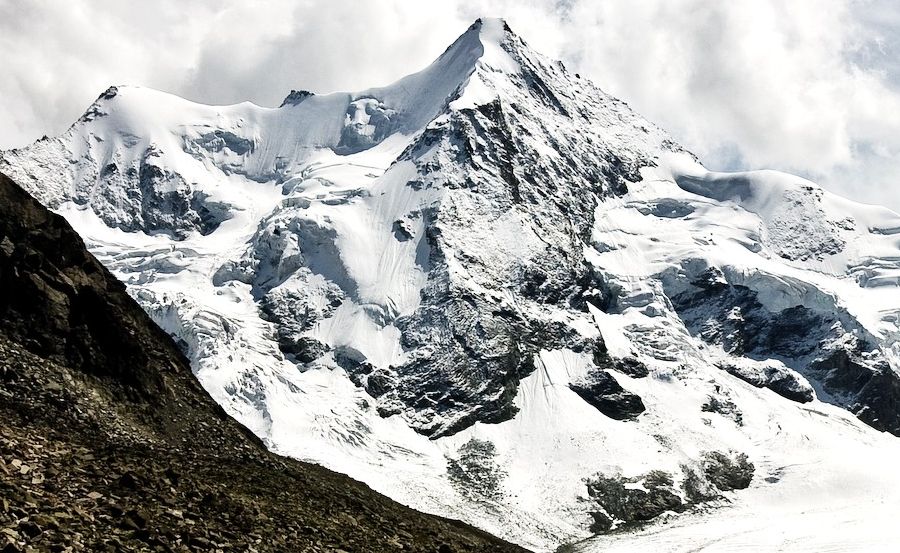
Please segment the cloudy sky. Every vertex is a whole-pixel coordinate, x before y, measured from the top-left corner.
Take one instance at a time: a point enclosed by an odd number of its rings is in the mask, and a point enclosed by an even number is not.
[[[900,9],[890,0],[465,0],[456,3],[413,0],[323,0],[252,2],[242,1],[0,0],[0,149],[25,145],[42,135],[61,133],[109,84],[135,84],[161,89],[204,103],[250,102],[275,107],[292,87],[324,92],[361,89],[388,83],[429,63],[479,15],[500,16],[535,49],[559,59],[666,129],[713,169],[774,168],[802,174],[857,200],[885,204],[900,212]]]

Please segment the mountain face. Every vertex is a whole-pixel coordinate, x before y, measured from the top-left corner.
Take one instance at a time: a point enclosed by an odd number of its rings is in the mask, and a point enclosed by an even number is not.
[[[844,200],[799,177],[773,172],[711,173],[661,130],[577,75],[533,51],[500,20],[479,20],[426,69],[381,89],[323,95],[293,90],[279,108],[198,105],[160,92],[130,87],[109,88],[64,135],[1,154],[0,168],[72,223],[95,255],[118,277],[157,324],[180,342],[205,390],[275,451],[350,474],[409,506],[464,519],[526,546],[546,548],[679,513],[678,525],[687,525],[709,507],[733,503],[752,513],[763,503],[800,533],[822,522],[802,516],[811,497],[835,499],[831,507],[857,513],[846,536],[878,521],[861,508],[875,496],[896,505],[897,479],[873,481],[872,472],[847,458],[889,460],[900,428],[900,216],[888,210]],[[828,496],[846,481],[859,481],[859,495]],[[749,515],[747,535],[774,522]]]
[[[232,419],[199,386],[186,359],[171,340],[126,293],[125,287],[85,250],[82,241],[63,218],[50,212],[0,173],[0,398],[0,517],[3,551],[94,551],[339,550],[394,551],[399,548],[421,551],[523,551],[463,524],[417,513],[393,502],[345,476],[270,454],[259,440]]]

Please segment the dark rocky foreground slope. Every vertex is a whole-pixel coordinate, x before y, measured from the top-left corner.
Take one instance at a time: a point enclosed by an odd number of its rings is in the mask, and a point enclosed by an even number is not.
[[[223,412],[195,381],[187,361],[165,333],[155,326],[114,277],[86,251],[79,237],[62,218],[48,211],[9,179],[0,174],[0,489],[0,552],[35,551],[413,551],[449,552],[521,550],[464,524],[427,515],[405,508],[347,477],[316,466],[281,458],[266,451],[261,442]]]

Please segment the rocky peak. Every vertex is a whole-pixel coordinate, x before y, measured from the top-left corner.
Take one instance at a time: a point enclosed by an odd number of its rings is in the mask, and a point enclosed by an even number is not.
[[[308,98],[314,96],[314,93],[306,90],[291,90],[289,94],[285,98],[279,107],[292,106],[298,105]]]

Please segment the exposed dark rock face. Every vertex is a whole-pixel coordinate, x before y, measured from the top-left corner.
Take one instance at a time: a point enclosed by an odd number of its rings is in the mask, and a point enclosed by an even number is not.
[[[702,468],[708,482],[721,491],[728,491],[744,489],[750,485],[755,469],[754,465],[748,459],[746,454],[741,453],[732,458],[720,452],[713,451],[705,454],[702,463]]]
[[[611,369],[634,378],[642,378],[649,375],[649,370],[644,363],[633,357],[628,356],[617,359],[612,358],[609,354],[602,336],[595,343],[593,353],[593,361],[596,366],[605,369]]]
[[[583,381],[570,384],[570,388],[583,399],[608,417],[618,420],[627,420],[635,418],[646,409],[640,397],[622,388],[612,375],[602,369],[593,369]]]
[[[297,361],[301,363],[310,363],[320,358],[329,351],[329,346],[313,338],[303,336],[296,338],[292,335],[286,333],[282,333],[279,328],[279,346],[282,352],[294,355]]]
[[[78,121],[87,122],[102,116],[106,115],[105,111],[101,108],[103,101],[111,100],[117,96],[119,92],[117,86],[110,86],[102,93],[98,97],[95,101],[86,111]]]
[[[736,404],[727,397],[718,395],[714,396],[711,395],[701,407],[701,412],[716,413],[733,420],[736,425],[743,426],[743,414]]]
[[[670,300],[690,332],[709,343],[720,345],[730,354],[751,360],[750,365],[740,360],[720,365],[722,369],[758,387],[765,387],[791,400],[801,402],[811,401],[815,395],[803,378],[808,379],[820,392],[819,399],[845,407],[874,428],[900,435],[900,376],[892,370],[881,352],[870,344],[869,333],[840,307],[822,302],[821,308],[815,309],[799,305],[772,312],[759,301],[757,292],[746,286],[729,283],[724,273],[714,266],[708,269],[692,282],[692,288],[673,295]]]
[[[801,403],[806,403],[814,400],[814,390],[791,371],[783,367],[771,364],[766,364],[761,367],[746,367],[728,363],[720,363],[718,367],[758,388],[767,388],[787,399]]]
[[[638,211],[643,214],[647,214],[663,218],[682,218],[687,216],[694,212],[695,208],[688,203],[675,199],[668,198],[662,199],[650,205],[639,207]]]
[[[394,412],[400,412],[405,404],[422,413],[422,432],[436,437],[457,432],[479,420],[485,422],[500,422],[512,418],[516,411],[513,402],[518,381],[534,371],[532,356],[544,339],[554,338],[531,332],[526,322],[515,316],[508,318],[490,316],[490,307],[476,297],[455,297],[451,295],[443,301],[418,310],[414,319],[399,319],[396,324],[403,332],[402,343],[406,348],[423,351],[425,345],[433,345],[436,351],[430,355],[419,355],[411,362],[396,368],[399,385],[390,398],[399,400]],[[460,411],[469,411],[466,415],[456,418]],[[440,416],[431,418],[429,411]]]
[[[588,495],[595,501],[600,509],[591,513],[594,522],[590,529],[593,533],[601,533],[616,529],[626,529],[655,518],[667,512],[680,513],[699,503],[721,498],[723,493],[747,488],[751,483],[755,468],[745,454],[731,452],[727,454],[716,451],[704,453],[698,468],[683,466],[678,479],[673,475],[661,470],[655,470],[643,475],[632,477],[598,475],[587,482]]]
[[[224,150],[228,150],[240,156],[252,152],[255,148],[255,143],[251,140],[237,135],[231,132],[217,129],[217,130],[202,134],[199,139],[195,140],[195,143],[210,152],[219,152]]]
[[[614,360],[612,368],[628,376],[635,378],[642,378],[649,375],[649,371],[645,364],[633,357],[626,357]]]
[[[125,288],[85,250],[82,242],[62,218],[47,211],[5,176],[0,175],[0,437],[0,545],[3,551],[339,551],[522,551],[464,524],[421,514],[397,504],[345,476],[268,453],[261,442],[233,420],[200,388],[178,348],[125,292]]]
[[[355,349],[341,346],[335,349],[334,358],[337,364],[346,371],[351,380],[358,386],[365,389],[374,398],[380,397],[395,387],[396,383],[395,375],[384,369],[376,368],[365,360],[365,356]]]
[[[671,476],[663,471],[652,471],[641,478],[610,478],[600,477],[588,483],[588,493],[604,507],[605,512],[593,512],[594,523],[591,527],[592,532],[601,533],[611,529],[615,521],[638,522],[648,521],[667,511],[682,512],[687,508],[677,493]],[[634,484],[640,482],[643,489],[633,487],[626,487],[626,484]]]
[[[279,107],[290,106],[298,105],[308,98],[315,94],[311,92],[306,90],[291,90],[289,94],[285,98],[282,103]]]
[[[334,148],[335,152],[342,155],[353,154],[369,148],[379,143],[399,128],[395,112],[374,98],[362,98],[350,104],[347,111],[348,124],[343,127],[339,142]]]
[[[486,498],[495,499],[499,497],[501,492],[500,488],[502,481],[506,474],[498,465],[496,459],[496,448],[492,442],[473,438],[460,447],[455,456],[448,457],[448,474],[451,480],[460,492],[478,501],[482,501]]]
[[[835,349],[827,353],[825,357],[817,359],[810,365],[810,373],[818,377],[821,381],[824,390],[841,398],[845,398],[849,410],[855,414],[863,421],[877,429],[889,432],[896,436],[900,436],[900,379],[887,363],[877,359],[873,362],[858,350]]]
[[[413,235],[405,222],[401,220],[396,220],[392,225],[392,231],[395,237],[399,241],[404,242],[412,239]]]
[[[206,194],[197,190],[179,174],[159,165],[160,150],[152,144],[147,149],[143,157],[129,165],[118,161],[111,161],[99,170],[96,187],[79,191],[72,199],[77,204],[90,204],[98,216],[108,225],[129,232],[142,231],[167,233],[178,239],[184,238],[189,232],[197,231],[204,235],[213,232],[228,216],[228,206],[209,200]],[[244,151],[252,150],[253,144],[230,133],[216,131],[198,139],[204,147],[217,151],[229,147]]]

